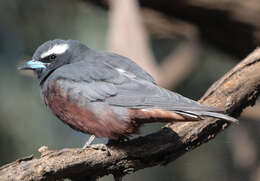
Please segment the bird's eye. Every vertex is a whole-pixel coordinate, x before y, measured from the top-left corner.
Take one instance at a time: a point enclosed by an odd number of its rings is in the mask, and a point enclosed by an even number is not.
[[[56,59],[56,55],[55,54],[51,54],[53,55],[50,55],[49,59],[50,57],[50,60],[52,60]]]
[[[42,62],[46,63],[50,63],[56,59],[56,55],[55,54],[51,54],[53,55],[50,55],[42,59]]]

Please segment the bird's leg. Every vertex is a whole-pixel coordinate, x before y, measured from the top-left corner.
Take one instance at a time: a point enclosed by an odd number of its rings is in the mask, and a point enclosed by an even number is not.
[[[93,142],[95,138],[95,135],[91,135],[87,142],[84,144],[83,149],[84,149],[90,146]]]
[[[106,151],[107,155],[107,156],[111,156],[111,154],[108,149],[108,147],[104,144],[96,144],[92,145],[93,142],[95,138],[95,135],[91,135],[87,142],[84,144],[83,149],[88,148],[90,148],[98,150]]]

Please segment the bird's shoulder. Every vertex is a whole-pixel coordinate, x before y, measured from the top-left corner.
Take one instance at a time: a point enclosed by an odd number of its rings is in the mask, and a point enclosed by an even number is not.
[[[48,79],[51,80],[64,80],[76,82],[92,83],[93,82],[105,82],[117,84],[120,84],[130,78],[126,76],[122,76],[119,71],[116,70],[112,67],[102,62],[96,62],[80,61],[78,62],[64,65],[57,69],[50,75]]]
[[[154,78],[147,72],[141,67],[132,60],[124,56],[112,52],[100,51],[99,51],[89,50],[84,59],[84,61],[89,62],[94,62],[106,64],[106,65],[111,67],[120,72],[120,70],[122,74],[123,72],[129,75],[131,74],[135,76],[138,79],[142,79],[153,83],[156,84]]]
[[[70,99],[75,100],[75,101],[80,100],[84,102],[96,101],[97,100],[102,100],[110,96],[117,94],[116,84],[120,84],[124,81],[124,77],[117,75],[116,76],[116,72],[112,71],[108,68],[100,67],[100,65],[95,65],[91,63],[77,62],[78,63],[64,65],[54,71],[47,79],[44,84],[42,88],[42,93],[52,94],[57,97],[57,91],[55,90],[59,90],[59,95],[66,95],[70,97]]]
[[[136,79],[149,82],[156,85],[155,81],[151,75],[129,58],[110,52],[89,50],[85,54],[81,56],[74,62],[62,66],[53,72],[54,78],[60,78],[65,77],[69,79],[79,79],[87,82],[95,80],[108,81],[116,81],[113,83],[121,82],[127,79]]]

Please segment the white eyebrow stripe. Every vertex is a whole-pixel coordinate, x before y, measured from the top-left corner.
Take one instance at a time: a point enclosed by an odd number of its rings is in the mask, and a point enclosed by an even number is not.
[[[52,54],[61,54],[65,52],[69,47],[69,45],[67,44],[57,44],[55,45],[51,48],[45,52],[44,52],[39,56],[42,58],[46,57]]]

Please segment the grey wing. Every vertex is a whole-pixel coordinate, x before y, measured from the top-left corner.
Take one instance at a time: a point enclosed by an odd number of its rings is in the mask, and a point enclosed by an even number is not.
[[[124,70],[134,75],[139,78],[153,83],[154,84],[156,84],[154,78],[148,73],[133,61],[130,59],[126,57],[119,55],[115,53],[99,51],[90,50],[92,51],[88,53],[92,54],[86,58],[86,61],[92,61],[105,63],[111,67],[119,69]],[[92,57],[92,60],[89,59],[89,57]]]
[[[63,66],[59,68],[53,73],[49,79],[52,80],[52,79],[59,83],[59,86],[66,92],[68,92],[71,98],[75,98],[75,100],[80,100],[85,103],[90,102],[104,101],[107,98],[118,94],[118,90],[116,87],[117,84],[121,84],[126,79],[122,76],[119,76],[119,73],[111,68],[103,64],[97,64],[82,62],[76,62],[78,63],[68,64]]]
[[[238,120],[223,113],[223,111],[217,108],[202,105],[197,102],[178,94],[157,86],[157,85],[151,83],[143,80],[133,80],[117,86],[118,92],[115,96],[108,97],[105,101],[111,105],[136,109],[162,109],[172,111],[181,115],[188,118],[200,120],[203,117],[211,117],[223,119],[232,122],[237,122]]]
[[[187,98],[181,95],[162,88],[151,82],[136,76],[130,72],[125,71],[123,72],[102,62],[95,64],[83,62],[79,62],[71,65],[64,66],[59,70],[60,80],[62,82],[63,77],[66,76],[66,88],[70,90],[71,95],[75,97],[80,96],[83,98],[84,102],[102,102],[109,105],[117,107],[123,107],[137,109],[163,109],[172,111],[187,116],[200,118],[200,116],[204,116],[217,117],[230,120],[228,116],[218,113],[220,111],[214,108],[201,105],[197,102]],[[70,78],[71,83],[67,82]]]
[[[201,109],[213,110],[213,108],[201,105],[197,102],[183,96],[160,87],[156,85],[146,81],[142,80],[132,80],[128,81],[125,81],[124,84],[117,85],[118,94],[114,96],[106,98],[106,101],[111,105],[126,107],[145,109],[150,108],[160,108],[175,111],[189,110],[189,111]],[[214,108],[214,111],[218,110]]]
[[[139,108],[153,108],[153,107],[169,109],[170,110],[176,107],[195,107],[200,105],[196,102],[191,100],[180,95],[159,87],[154,83],[141,78],[130,72],[126,71],[123,72],[119,69],[115,67],[112,67],[105,62],[100,61],[99,63],[87,62],[84,61],[66,65],[61,67],[55,71],[55,80],[64,81],[59,85],[64,85],[63,89],[70,89],[71,92],[75,92],[75,94],[79,94],[83,95],[90,101],[102,101],[107,103],[111,105],[124,107]]]
[[[181,95],[159,87],[149,82],[143,81],[131,80],[133,81],[117,86],[118,92],[115,96],[108,97],[106,100],[107,103],[111,105],[136,109],[162,109],[172,111],[190,119],[200,120],[203,117],[211,117],[223,119],[232,122],[237,122],[238,120],[223,113],[223,111],[214,107],[210,107],[202,105],[197,102],[185,97]]]

